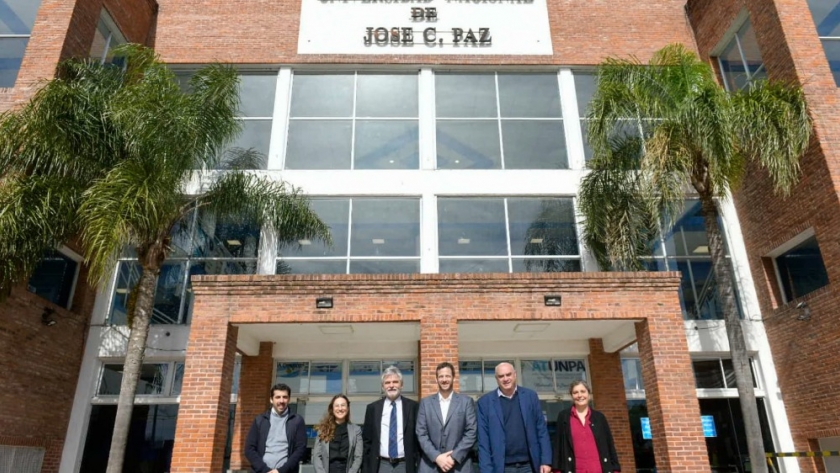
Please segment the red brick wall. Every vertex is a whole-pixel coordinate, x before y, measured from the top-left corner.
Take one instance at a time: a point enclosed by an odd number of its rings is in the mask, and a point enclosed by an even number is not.
[[[274,369],[273,349],[274,345],[272,342],[261,342],[258,356],[251,356],[243,355],[239,383],[239,391],[234,422],[230,469],[235,470],[249,468],[244,456],[244,444],[251,425],[256,416],[270,408],[269,397],[269,390],[272,385],[272,376]]]
[[[0,304],[0,364],[3,368],[3,387],[0,391],[0,445],[32,446],[46,448],[42,472],[57,472],[70,415],[87,330],[88,312],[78,313],[63,309],[21,288],[14,290],[9,298]],[[52,317],[58,324],[49,327],[42,324],[41,317],[46,307],[55,311]],[[85,300],[87,291],[82,281],[77,289],[75,300]]]
[[[662,471],[709,472],[708,460],[699,422],[699,412],[677,291],[679,280],[677,273],[551,273],[530,275],[514,274],[282,276],[205,276],[192,279],[196,302],[188,350],[181,408],[179,416],[172,470],[176,473],[218,470],[222,463],[207,463],[219,441],[216,434],[227,421],[227,415],[216,407],[218,396],[213,389],[226,389],[230,382],[209,367],[222,365],[225,333],[230,341],[229,324],[356,322],[420,322],[420,384],[423,395],[434,392],[434,366],[443,359],[457,360],[457,322],[473,320],[595,320],[616,319],[653,321],[637,325],[642,360],[655,355],[642,369],[650,395],[648,406],[653,424],[657,463]],[[604,393],[617,386],[623,399],[623,382],[616,355],[594,354],[594,362],[608,371]],[[616,423],[614,429],[629,429],[625,404],[610,417]],[[329,310],[314,309],[314,298],[325,295],[333,296],[334,308]],[[545,307],[543,294],[563,294],[563,307]],[[621,436],[624,463],[632,462],[632,449]],[[240,393],[242,400],[249,396],[242,386]],[[251,421],[243,413],[242,422]],[[245,464],[240,458],[233,465]],[[198,374],[190,371],[199,366]],[[247,376],[243,365],[243,379]]]
[[[809,449],[809,439],[838,435],[837,421],[840,416],[840,396],[836,387],[840,384],[840,332],[836,327],[836,316],[840,311],[840,293],[835,289],[840,277],[840,204],[838,197],[840,181],[840,93],[833,79],[807,5],[806,0],[749,0],[745,2],[733,0],[711,2],[692,0],[689,4],[690,15],[697,37],[698,49],[706,56],[722,40],[722,36],[740,10],[746,8],[750,15],[769,77],[798,82],[804,89],[815,128],[810,151],[801,162],[802,180],[787,200],[775,196],[765,172],[753,166],[735,197],[736,204],[765,323],[797,451]],[[811,321],[795,320],[800,312],[783,303],[768,253],[810,227],[815,231],[831,284],[802,298],[810,305]],[[815,471],[814,459],[799,459],[804,471]]]
[[[554,51],[554,56],[486,56],[334,55],[297,55],[299,20],[301,0],[231,2],[218,0],[159,0],[160,10],[155,36],[155,46],[167,62],[176,63],[204,63],[222,61],[247,64],[331,63],[360,64],[378,63],[429,64],[541,64],[592,65],[611,55],[647,57],[654,51],[671,42],[682,42],[694,47],[681,2],[654,0],[548,0],[549,19]]]
[[[623,471],[636,472],[635,459],[623,376],[620,353],[605,353],[601,339],[590,339],[589,369],[591,374],[591,385],[595,408],[603,413],[609,422],[620,463]]]
[[[100,13],[104,5],[128,41],[133,42],[146,43],[154,18],[157,5],[153,0],[77,0],[73,2],[65,0],[41,0],[41,4],[15,86],[10,89],[0,89],[0,112],[28,99],[42,81],[54,77],[57,64],[62,60],[71,57],[85,57],[89,54]]]

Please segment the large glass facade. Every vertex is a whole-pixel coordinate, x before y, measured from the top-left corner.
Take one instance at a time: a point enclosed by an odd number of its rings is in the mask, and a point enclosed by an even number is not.
[[[818,34],[822,43],[825,55],[836,84],[840,87],[840,0],[808,0],[808,5]]]
[[[316,198],[311,201],[311,207],[330,228],[333,243],[330,247],[319,242],[302,239],[290,244],[282,244],[279,249],[279,258],[276,264],[276,274],[336,274],[417,273],[420,269],[420,200],[416,198]]]
[[[41,2],[41,0],[0,0],[0,88],[14,87],[22,61]]]
[[[448,197],[438,199],[438,242],[440,273],[469,272],[546,272],[581,271],[580,258],[572,198],[468,198]]]
[[[204,210],[190,213],[173,231],[172,235],[170,259],[162,266],[155,291],[152,324],[179,324],[188,323],[191,310],[191,293],[190,276],[208,274],[252,274],[256,272],[260,233],[260,228],[250,223],[234,219],[222,219]],[[109,324],[126,325],[127,306],[131,292],[138,282],[143,269],[137,261],[133,249],[127,248],[119,261],[109,319]]]

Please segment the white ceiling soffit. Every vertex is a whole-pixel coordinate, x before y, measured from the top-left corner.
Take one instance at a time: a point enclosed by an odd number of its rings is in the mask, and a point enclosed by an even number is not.
[[[515,341],[519,340],[564,342],[585,341],[591,338],[602,338],[606,352],[612,352],[617,351],[635,341],[635,320],[571,320],[569,321],[487,321],[463,322],[458,324],[459,332],[459,343],[464,343],[498,341]]]

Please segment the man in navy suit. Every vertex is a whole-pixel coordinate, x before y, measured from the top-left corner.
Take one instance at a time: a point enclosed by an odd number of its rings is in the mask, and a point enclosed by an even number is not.
[[[498,389],[484,394],[477,403],[478,415],[479,473],[551,473],[552,451],[545,418],[535,391],[516,385],[516,372],[512,364],[503,362],[496,366],[495,373]]]
[[[363,427],[363,473],[416,473],[420,454],[420,449],[415,430],[419,406],[417,402],[402,396],[403,376],[399,369],[391,365],[382,373],[382,384],[385,397],[367,405]]]

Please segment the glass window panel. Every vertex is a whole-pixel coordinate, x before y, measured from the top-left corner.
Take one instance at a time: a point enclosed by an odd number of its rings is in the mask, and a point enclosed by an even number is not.
[[[497,117],[495,74],[435,74],[436,117]]]
[[[342,362],[311,362],[311,369],[309,387],[309,393],[314,394],[336,394],[342,392]]]
[[[348,120],[312,120],[302,121],[294,120],[289,123],[287,152],[285,162],[285,169],[350,169],[352,122]]]
[[[680,296],[684,317],[689,320],[698,320],[700,317],[697,306],[697,300],[692,279],[692,275],[690,271],[690,264],[686,261],[677,261],[677,270],[681,273]]]
[[[242,116],[251,117],[273,117],[277,74],[263,75],[240,75],[239,96],[240,102],[239,111]]]
[[[582,117],[586,116],[588,112],[588,107],[597,89],[597,75],[590,73],[574,73],[574,79],[577,103],[579,115]]]
[[[19,71],[29,38],[0,38],[0,88],[10,88],[14,86]]]
[[[278,362],[275,383],[285,383],[290,387],[293,393],[300,393],[302,394],[309,393],[309,362]]]
[[[554,392],[554,384],[553,373],[551,367],[551,362],[548,360],[521,360],[521,378],[520,383],[524,386],[533,389],[538,392]]]
[[[836,0],[808,0],[808,5],[816,27],[819,36],[840,36],[840,1]]]
[[[134,261],[124,261],[119,264],[117,279],[115,285],[115,292],[113,298],[109,323],[115,325],[126,325],[127,321],[127,305],[130,292],[139,281],[140,276],[142,273],[142,267]]]
[[[500,112],[501,117],[515,118],[519,117],[536,118],[562,118],[560,102],[558,78],[556,73],[544,74],[531,74],[498,74],[498,81]]]
[[[347,394],[373,393],[377,394],[381,392],[381,361],[351,361],[349,369]]]
[[[735,38],[733,38],[719,58],[720,65],[722,74],[727,85],[728,90],[733,91],[739,90],[747,84],[748,78],[743,60]]]
[[[152,316],[151,323],[156,324],[178,324],[180,319],[181,304],[184,291],[186,262],[180,262],[176,263],[166,263],[162,265],[158,279],[154,296],[154,305]]]
[[[0,4],[0,34],[18,34],[23,35],[30,34],[41,2],[40,0],[3,0]]]
[[[33,272],[28,281],[27,290],[61,307],[68,307],[69,300],[76,274],[78,263],[66,256],[56,251],[52,251],[43,258]]]
[[[276,265],[276,274],[347,274],[347,261],[343,259],[341,260],[279,260]]]
[[[94,37],[91,48],[90,56],[96,61],[102,60],[108,48],[108,41],[110,36],[110,32],[104,21],[100,19],[97,29],[95,30]]]
[[[171,394],[173,396],[179,396],[181,392],[183,383],[185,364],[182,362],[175,363],[175,368],[173,384]]]
[[[399,369],[403,376],[403,391],[408,392],[415,392],[415,376],[414,361],[393,361],[383,360],[382,364],[383,370],[390,366],[394,366]]]
[[[418,83],[416,74],[406,75],[392,74],[388,75],[376,74],[359,74],[357,78],[356,103],[356,117],[418,117]]]
[[[197,275],[227,275],[256,274],[257,263],[256,259],[236,261],[231,260],[193,261],[190,265],[190,277]],[[186,323],[190,322],[192,311],[192,297],[191,280],[187,281],[187,297],[184,311],[185,315]]]
[[[503,362],[514,364],[514,360],[484,360],[483,375],[483,386],[484,392],[488,392],[498,388],[498,384],[495,377],[495,367],[499,364]]]
[[[330,247],[317,240],[298,240],[298,245],[292,244],[280,244],[281,255],[299,257],[346,256],[348,235],[350,199],[335,199],[315,198],[310,200],[310,207],[329,228],[334,244]]]
[[[293,80],[290,117],[352,117],[353,111],[354,74],[334,74],[330,75],[322,74],[295,74]]]
[[[676,217],[672,228],[665,236],[665,251],[668,256],[709,256],[708,241],[706,237],[705,223],[700,202],[696,200],[687,200],[683,213]]]
[[[419,127],[417,121],[391,120],[393,121],[357,120],[356,125],[354,164],[354,169],[419,169]]]
[[[266,169],[271,136],[272,120],[241,120],[242,131],[238,137],[234,139],[229,149],[223,157],[217,168],[222,168],[227,167],[228,162],[244,150],[252,150],[260,154],[254,164],[247,168],[260,169]]]
[[[167,364],[142,364],[135,394],[139,395],[158,395],[162,393],[169,365]],[[123,373],[123,364],[106,364],[103,368],[102,376],[98,392],[99,395],[119,395]]]
[[[810,237],[805,241],[776,258],[783,290],[787,301],[795,299],[827,285],[828,278],[825,266],[816,237]]]
[[[588,381],[584,360],[576,359],[568,360],[553,360],[557,390],[558,393],[568,393],[571,383],[577,380]]]
[[[436,126],[437,164],[438,169],[501,169],[501,157],[498,122],[494,121],[442,121],[438,120]]]
[[[669,264],[674,265],[677,263],[673,260],[670,261],[663,258],[652,258],[642,262],[645,271],[671,271]]]
[[[509,169],[568,169],[568,159],[566,150],[564,130],[562,121],[518,121],[502,120],[502,132],[504,151],[504,168]]]
[[[419,199],[354,199],[352,207],[350,254],[354,256],[419,256],[420,247],[419,220]]]
[[[836,85],[840,86],[840,40],[830,39],[823,39],[822,42],[825,54],[835,81]],[[0,71],[0,75],[2,75],[2,71]]]
[[[461,392],[483,392],[482,379],[482,361],[459,361],[459,383]]]
[[[581,128],[583,142],[584,148],[584,157],[587,162],[592,158],[594,154],[594,150],[589,142],[588,131],[588,122],[585,120],[581,120],[580,124]]]
[[[690,264],[693,276],[695,300],[699,314],[699,318],[705,320],[722,320],[724,308],[718,294],[718,289],[711,262],[703,261],[691,261]]]
[[[415,274],[420,272],[420,260],[351,260],[349,274]]]
[[[722,362],[725,382],[727,388],[737,388],[737,384],[735,376],[734,366],[731,359],[722,359],[721,362]]]
[[[573,200],[569,198],[508,198],[508,215],[512,254],[532,256],[545,255],[579,255],[579,250],[576,232]]]
[[[174,443],[176,422],[179,406],[175,404],[161,404],[159,405],[135,405],[132,410],[131,419],[125,450],[126,468],[122,471],[135,473],[160,472],[170,471],[170,465]],[[108,457],[117,409],[117,405],[95,405],[91,407],[90,421],[79,471],[87,473],[106,472]]]
[[[581,272],[581,265],[579,260],[551,259],[526,259],[512,258],[512,272],[517,273],[560,272]]]
[[[439,273],[506,273],[510,272],[508,258],[490,259],[477,259],[473,258],[467,259],[442,259],[439,260]]]
[[[497,198],[439,198],[438,203],[438,217],[439,249],[440,255],[467,256],[475,255],[482,256],[500,256],[508,254],[504,204],[504,200]]]
[[[623,375],[625,388],[627,390],[644,390],[644,384],[642,379],[641,364],[640,359],[630,358],[623,358],[621,361]]]
[[[260,239],[260,228],[256,225],[232,218],[218,218],[210,212],[200,211],[196,225],[195,240],[196,244],[193,253],[194,257],[240,258],[256,258]]]
[[[724,382],[721,370],[720,359],[713,360],[695,360],[692,362],[696,384],[696,388],[719,389],[725,388]]]
[[[751,79],[754,80],[756,73],[763,69],[763,64],[754,29],[748,20],[741,28],[738,33],[742,53]]]

